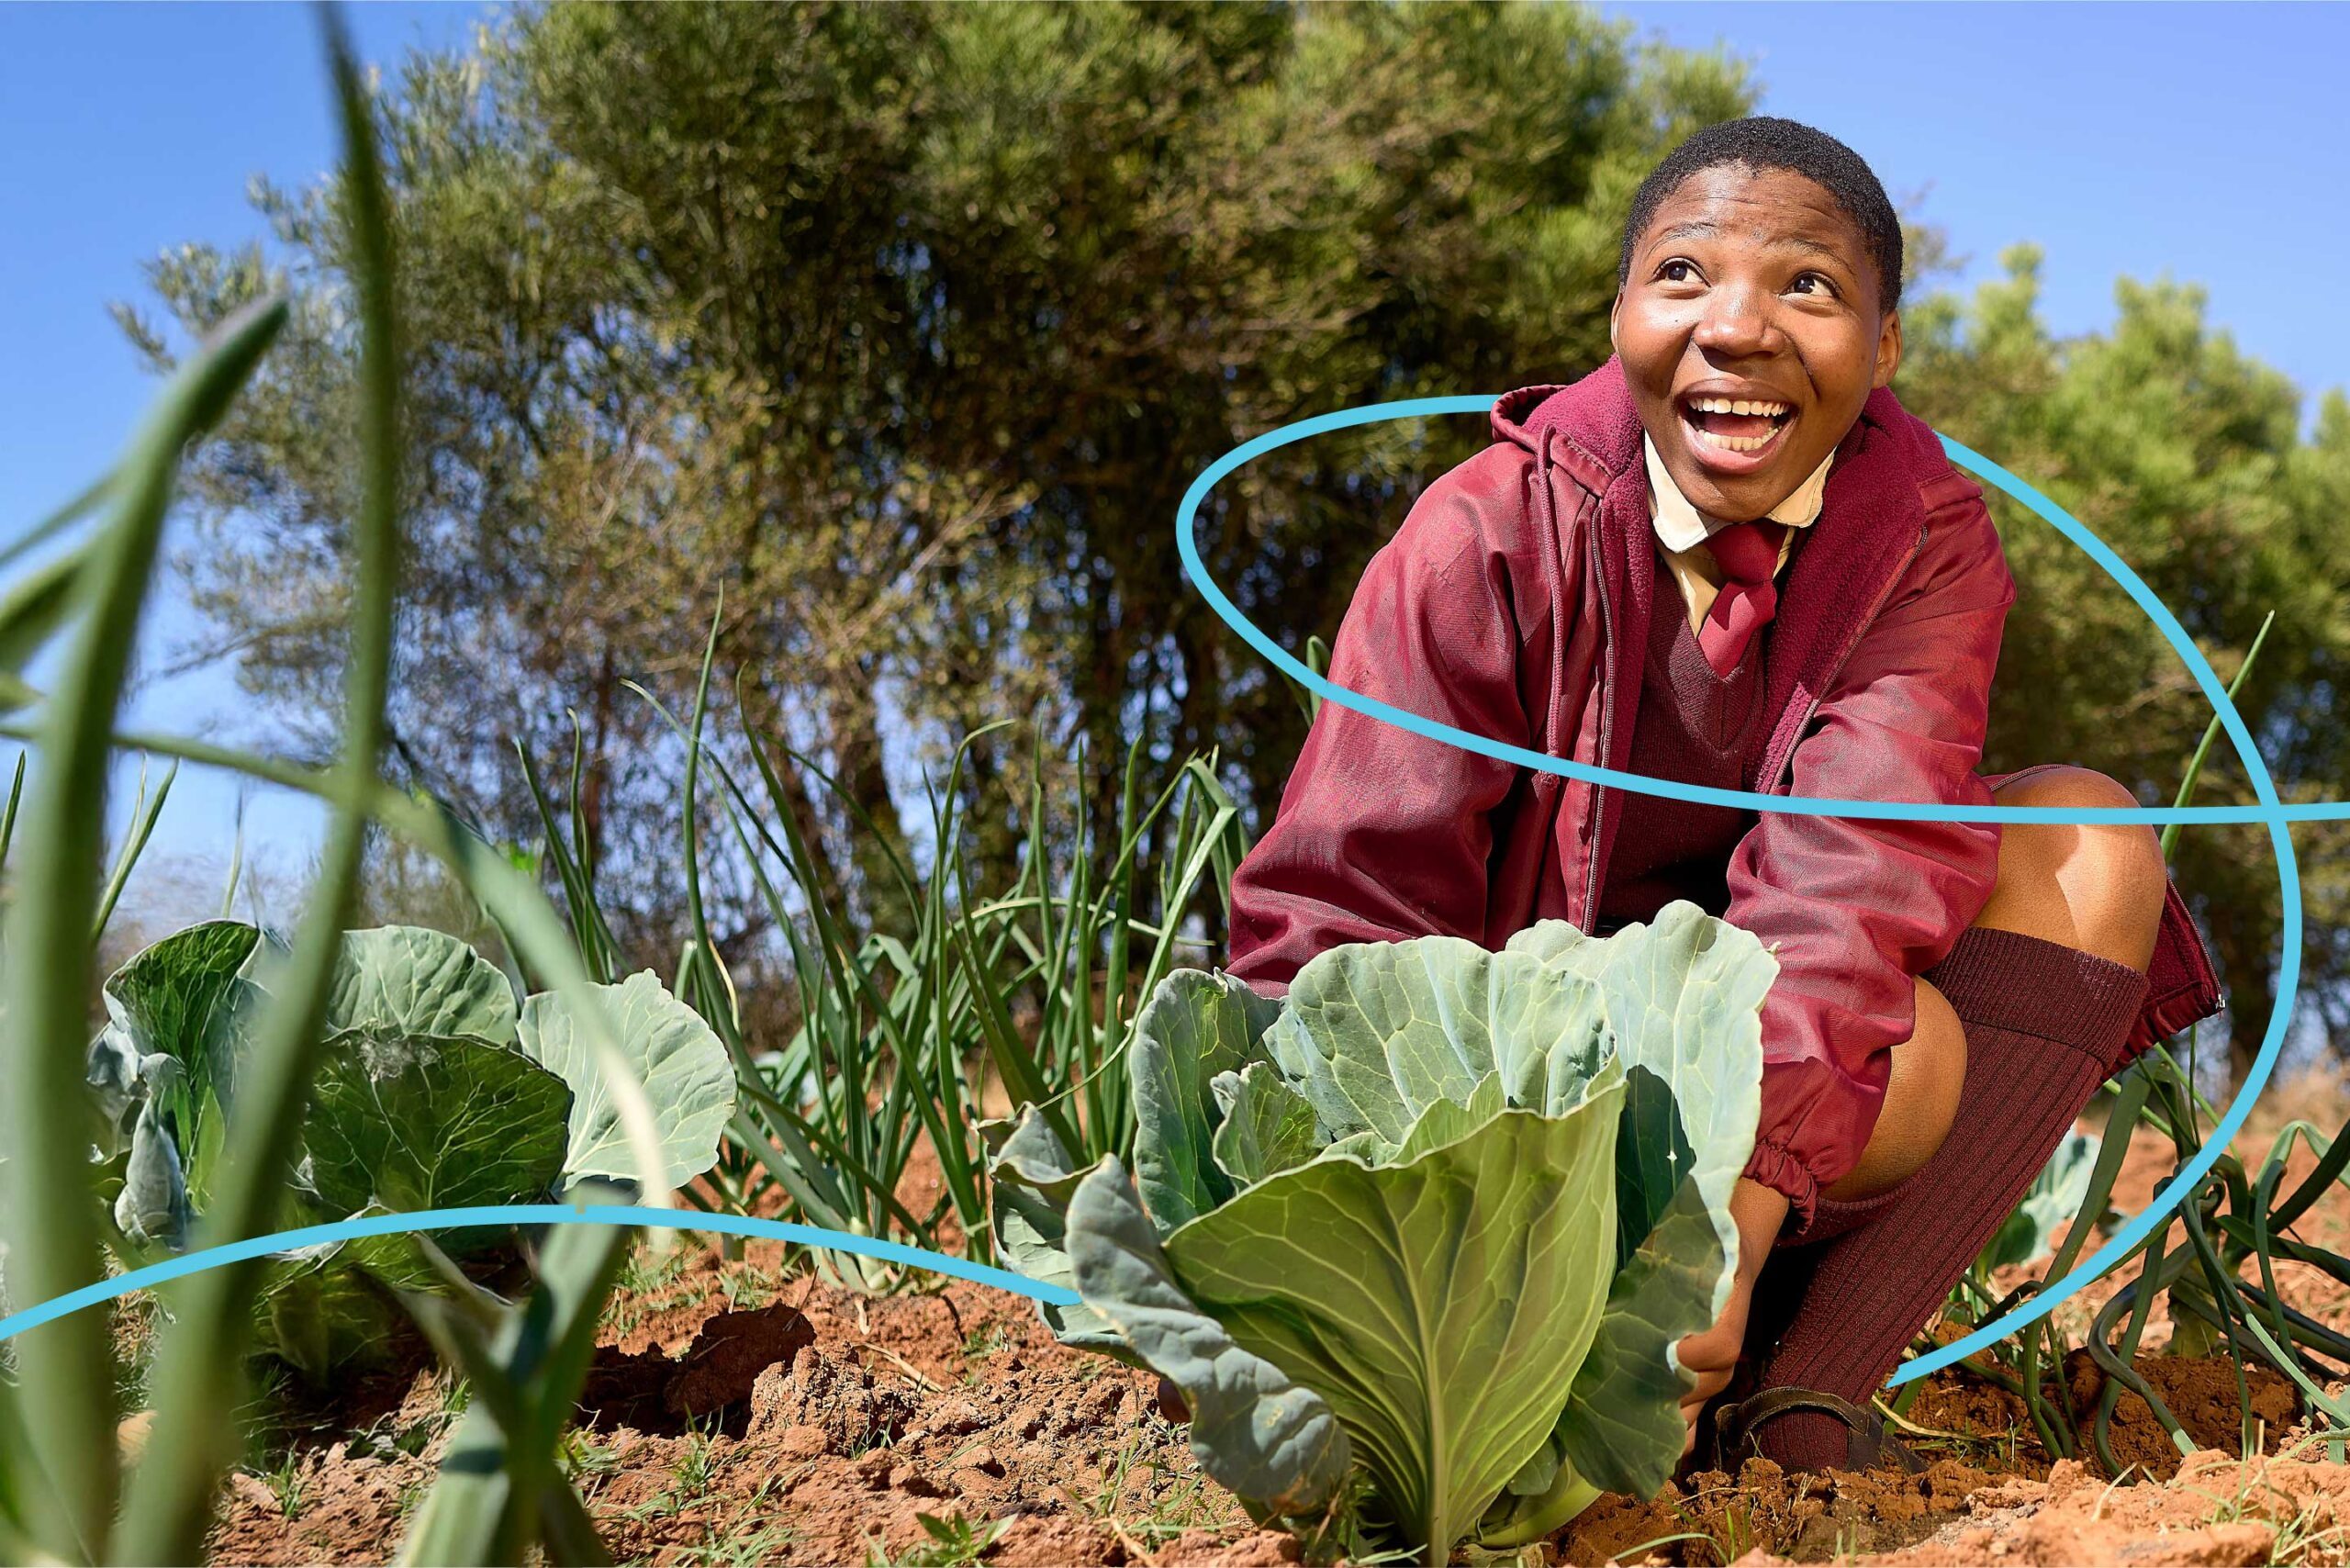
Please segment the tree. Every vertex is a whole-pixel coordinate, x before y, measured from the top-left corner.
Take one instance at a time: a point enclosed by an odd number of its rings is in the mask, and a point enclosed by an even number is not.
[[[884,925],[912,797],[890,759],[1009,716],[1042,726],[1059,787],[1083,770],[1100,823],[1126,745],[1143,745],[1154,786],[1191,747],[1221,745],[1240,796],[1264,815],[1303,732],[1285,690],[1233,650],[1177,572],[1172,514],[1192,473],[1260,430],[1343,404],[1581,374],[1603,358],[1620,215],[1641,172],[1690,129],[1750,107],[1739,66],[1628,42],[1630,28],[1569,7],[1012,6],[939,7],[554,7],[509,15],[469,56],[411,59],[384,104],[413,341],[414,558],[396,721],[407,766],[507,837],[531,834],[532,812],[503,743],[559,757],[579,711],[586,813],[648,943],[675,928],[675,741],[627,681],[680,705],[713,620],[720,685],[743,693],[743,717],[821,757],[840,792],[790,774],[837,884]],[[198,461],[196,591],[246,681],[315,744],[330,708],[347,502],[340,456],[319,440],[351,378],[340,232],[327,191],[261,196],[303,310],[256,398]],[[1483,439],[1463,420],[1292,450],[1226,487],[1202,521],[1203,550],[1245,608],[1293,644],[1332,624],[1362,563],[1420,485]],[[201,328],[267,281],[263,254],[189,247],[154,268],[156,293],[185,326]],[[982,749],[970,784],[982,866],[1009,867],[1023,745]],[[734,935],[757,936],[744,899]]]
[[[1940,296],[1905,320],[1909,349],[1896,386],[1907,408],[2042,490],[2117,552],[2174,610],[2224,681],[2234,676],[2266,614],[2277,620],[2238,701],[2288,801],[2350,795],[2350,745],[2334,709],[2350,633],[2350,586],[2333,551],[2334,523],[2350,499],[2350,405],[2339,388],[2326,394],[2312,442],[2299,439],[2300,397],[2284,376],[2241,355],[2227,334],[2206,328],[2204,290],[2169,280],[2116,283],[2117,319],[2110,332],[2054,340],[2037,315],[2039,248],[2019,244],[2002,254],[2007,277],[1983,285],[1968,303]],[[2020,588],[2003,645],[1986,767],[2005,769],[2053,759],[2109,772],[2150,804],[2169,802],[2210,713],[2209,704],[2159,633],[2098,566],[2020,504],[1993,490],[1992,507]],[[2176,879],[2204,918],[2230,994],[2231,1056],[2240,1075],[2258,1045],[2274,997],[2282,908],[2265,828],[2188,827],[2174,859]],[[2309,916],[2303,983],[2334,1031],[2343,1029],[2350,907],[2337,867],[2350,837],[2333,823],[2296,830]],[[2222,742],[2199,782],[2200,803],[2252,802],[2248,777]]]

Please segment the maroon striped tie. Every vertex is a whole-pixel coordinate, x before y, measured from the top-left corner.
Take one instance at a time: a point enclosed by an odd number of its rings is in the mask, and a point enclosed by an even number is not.
[[[1786,525],[1763,520],[1728,526],[1710,534],[1706,541],[1724,574],[1723,583],[1698,632],[1699,649],[1716,674],[1726,678],[1737,668],[1753,634],[1774,616],[1776,596],[1774,577]]]

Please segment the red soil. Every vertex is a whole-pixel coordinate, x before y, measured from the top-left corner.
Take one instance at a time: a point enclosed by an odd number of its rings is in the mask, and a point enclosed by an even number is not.
[[[1289,1537],[1254,1529],[1233,1499],[1201,1475],[1181,1428],[1158,1411],[1151,1377],[1055,1345],[1025,1301],[961,1282],[875,1297],[787,1268],[781,1246],[750,1242],[736,1260],[688,1238],[665,1261],[642,1259],[607,1313],[599,1356],[565,1460],[617,1561],[661,1563],[896,1562],[935,1543],[923,1518],[993,1535],[978,1555],[987,1563],[1271,1564],[1297,1560]],[[1926,1474],[1788,1476],[1758,1461],[1737,1477],[1701,1473],[1651,1503],[1605,1499],[1537,1555],[1574,1563],[1844,1561],[1913,1563],[2350,1563],[2350,1469],[2291,1429],[2290,1390],[2272,1375],[2254,1373],[2255,1457],[2246,1461],[2231,1363],[2159,1355],[2171,1328],[2158,1314],[2138,1364],[2202,1450],[2185,1461],[2141,1400],[2123,1395],[2112,1428],[2121,1484],[2042,1450],[2017,1398],[1972,1378],[1937,1377],[1908,1412],[1908,1441],[1934,1462]],[[326,1406],[291,1409],[280,1444],[228,1486],[211,1549],[221,1561],[375,1562],[391,1555],[453,1426],[438,1369],[411,1364],[399,1374],[342,1387]],[[2350,1292],[2305,1270],[2285,1284],[2294,1304],[2335,1327],[2350,1321]],[[2171,1156],[2142,1137],[2115,1199],[2124,1213],[2143,1204]],[[2350,1207],[2330,1198],[2298,1228],[2310,1239],[2344,1249]],[[2060,1370],[2077,1408],[2093,1409],[2100,1388],[2096,1367],[2079,1355]],[[2080,1322],[2129,1277],[2125,1271],[2065,1305]]]

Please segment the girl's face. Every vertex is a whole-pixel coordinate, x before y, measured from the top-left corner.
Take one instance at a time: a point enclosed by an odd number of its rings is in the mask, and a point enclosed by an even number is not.
[[[1630,269],[1611,312],[1611,334],[1645,428],[1675,483],[1698,510],[1732,522],[1760,519],[1794,491],[1846,435],[1873,388],[1890,384],[1901,353],[1897,313],[1881,313],[1875,269],[1862,233],[1824,188],[1793,172],[1728,165],[1699,171],[1661,204],[1635,246]],[[1774,405],[1767,414],[1704,410],[1694,405],[1717,398]]]

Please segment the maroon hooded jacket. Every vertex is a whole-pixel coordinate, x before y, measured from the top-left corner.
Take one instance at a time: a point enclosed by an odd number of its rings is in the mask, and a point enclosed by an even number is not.
[[[1576,382],[1511,391],[1492,410],[1493,444],[1431,484],[1364,573],[1334,644],[1329,678],[1337,685],[1458,728],[1578,762],[1624,769],[1630,749],[1657,576],[1639,420],[1617,358]],[[1879,387],[1836,450],[1818,518],[1783,577],[1762,695],[1773,726],[1758,787],[1762,792],[1882,801],[1988,804],[1990,789],[1977,772],[2004,617],[2016,591],[1979,485],[1952,464],[1930,429]],[[1231,973],[1276,995],[1310,958],[1338,944],[1450,934],[1493,948],[1541,918],[1592,928],[1624,792],[1479,756],[1326,701],[1320,706],[1270,829],[1237,868],[1231,889]],[[1890,1070],[1889,1048],[1913,1033],[1915,977],[1942,958],[1988,899],[1997,868],[1998,824],[1864,820],[1763,812],[1731,857],[1726,916],[1775,947],[1781,973],[1764,1001],[1762,1125],[1747,1174],[1789,1196],[1798,1226],[1807,1224],[1817,1193],[1852,1169],[1874,1125]],[[2217,1008],[2220,989],[2177,889],[2172,890],[2131,1056]]]

